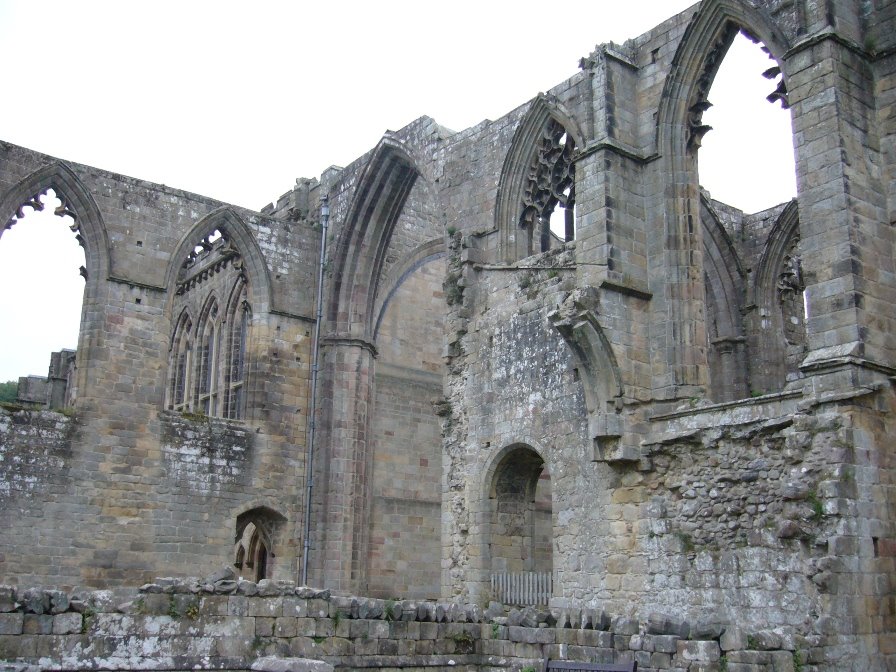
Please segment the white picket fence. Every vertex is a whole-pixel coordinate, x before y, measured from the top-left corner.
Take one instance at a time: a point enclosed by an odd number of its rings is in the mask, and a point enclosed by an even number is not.
[[[491,574],[491,591],[493,599],[503,604],[517,606],[540,605],[547,605],[553,591],[551,572],[500,572]]]

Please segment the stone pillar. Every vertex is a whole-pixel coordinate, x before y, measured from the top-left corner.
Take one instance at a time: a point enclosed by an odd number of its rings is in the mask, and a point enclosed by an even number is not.
[[[807,38],[786,56],[789,98],[793,113],[801,230],[801,252],[808,305],[808,338],[809,354],[803,365],[807,371],[826,369],[833,361],[866,361],[891,367],[895,355],[891,335],[896,327],[891,299],[894,287],[893,238],[880,171],[881,160],[873,80],[868,55],[831,31]]]
[[[362,594],[366,587],[366,570],[369,505],[370,418],[374,394],[375,359],[373,347],[366,342],[352,339],[325,339],[322,345],[326,346],[323,379],[327,381],[325,397],[321,400],[326,409],[323,419],[324,430],[315,457],[316,487],[320,491],[316,497],[318,528],[312,553],[312,575],[310,581],[329,589]]]

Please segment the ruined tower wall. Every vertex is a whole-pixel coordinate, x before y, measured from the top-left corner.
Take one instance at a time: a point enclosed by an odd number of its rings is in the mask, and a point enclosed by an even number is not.
[[[448,378],[444,431],[443,591],[477,600],[502,599],[491,581],[503,535],[495,511],[502,511],[498,485],[507,459],[518,459],[522,471],[537,454],[550,474],[554,525],[552,605],[584,602],[643,613],[687,613],[693,620],[779,629],[783,636],[825,635],[829,659],[877,666],[893,630],[892,584],[880,572],[892,562],[876,533],[893,535],[891,468],[885,435],[869,431],[892,404],[889,306],[893,247],[883,195],[876,86],[886,86],[874,66],[887,58],[859,45],[869,17],[841,3],[832,11],[807,3],[746,3],[708,0],[629,43],[601,46],[581,64],[594,88],[563,98],[582,83],[580,74],[494,125],[496,140],[519,118],[502,169],[493,229],[481,229],[475,217],[452,239],[447,278],[458,290],[448,318]],[[696,173],[702,114],[711,81],[738,28],[762,42],[780,67],[793,122],[798,178],[798,202],[773,209],[768,219],[715,207],[701,195]],[[554,122],[581,132],[575,157],[576,233],[575,244],[552,241],[550,251],[520,256],[518,216],[529,203],[528,171],[561,164],[539,143]],[[737,243],[725,228],[732,218],[739,220]],[[860,474],[864,486],[852,489],[853,474]]]

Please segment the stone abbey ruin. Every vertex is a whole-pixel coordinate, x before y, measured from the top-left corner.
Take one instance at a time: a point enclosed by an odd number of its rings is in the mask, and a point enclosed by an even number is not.
[[[893,376],[896,372],[896,184],[896,1],[883,0],[705,0],[637,38],[596,47],[572,77],[496,120],[455,133],[423,116],[343,168],[332,167],[257,212],[1,143],[0,207],[8,229],[53,190],[85,251],[85,293],[77,352],[55,354],[52,378],[21,386],[19,403],[0,410],[0,658],[55,669],[238,669],[259,655],[301,655],[348,668],[536,669],[544,657],[637,662],[640,670],[883,670],[896,668],[896,465]],[[698,185],[697,161],[708,91],[727,49],[739,31],[768,49],[770,98],[790,110],[797,170],[798,198],[754,215],[712,200]]]

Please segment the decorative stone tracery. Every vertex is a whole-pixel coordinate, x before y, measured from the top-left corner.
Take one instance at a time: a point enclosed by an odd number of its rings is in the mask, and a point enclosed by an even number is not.
[[[551,214],[558,204],[566,210],[565,241],[574,239],[573,209],[575,201],[575,165],[573,159],[576,149],[574,141],[563,125],[551,117],[544,128],[529,168],[522,196],[522,212],[518,225],[529,232],[530,246],[536,230],[540,237],[540,252],[550,250],[550,233],[549,222]]]
[[[248,280],[241,255],[232,244],[225,230],[216,229],[200,240],[188,254],[178,276],[175,292],[181,315],[171,341],[167,408],[184,412],[197,412],[209,416],[242,419],[245,414],[246,355],[251,309],[248,299]],[[192,315],[198,315],[197,327],[194,331]]]
[[[776,287],[781,308],[784,337],[788,345],[805,346],[806,342],[804,316],[803,296],[805,288],[802,272],[801,256],[798,249],[800,240],[798,233],[794,237],[788,250],[783,259],[781,270],[778,276]]]
[[[762,50],[774,62],[774,58],[768,48],[761,44],[760,39],[747,30],[729,22],[707,54],[701,74],[697,81],[687,113],[688,133],[687,145],[689,150],[697,150],[702,144],[702,137],[713,128],[703,123],[702,116],[713,105],[708,99],[708,94],[720,66],[737,34],[741,34],[755,44],[759,44]],[[776,89],[765,98],[772,103],[780,101],[783,109],[789,109],[788,92],[780,67],[776,63],[762,73],[765,78],[776,81]]]
[[[707,53],[701,74],[697,80],[687,114],[688,132],[687,147],[692,151],[700,148],[703,136],[713,128],[703,123],[702,118],[704,112],[713,106],[708,99],[708,94],[719,68],[739,29],[735,24],[728,23]]]
[[[26,216],[25,208],[30,208],[35,212],[40,212],[44,210],[47,204],[41,199],[45,197],[58,200],[60,204],[54,209],[54,215],[65,218],[69,217],[72,221],[69,227],[81,247],[86,249],[80,226],[76,212],[70,205],[62,194],[58,194],[53,188],[46,188],[29,197],[17,208],[15,214],[5,223],[4,230],[9,230],[22,219]],[[79,269],[80,274],[86,281],[87,277],[87,268],[82,265]]]

